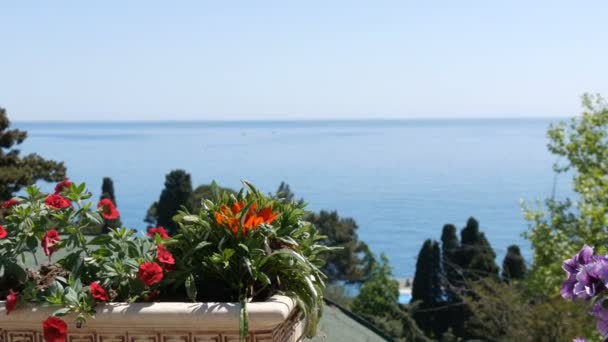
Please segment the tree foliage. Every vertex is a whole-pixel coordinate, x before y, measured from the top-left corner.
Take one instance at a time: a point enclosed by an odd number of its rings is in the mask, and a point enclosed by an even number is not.
[[[399,290],[399,285],[397,281],[392,278],[392,272],[389,264],[388,259],[385,255],[381,255],[379,263],[373,263],[369,278],[362,286],[358,295],[354,300],[352,306],[353,311],[370,321],[386,334],[390,336],[397,341],[417,341],[419,342],[428,341],[423,332],[419,329],[409,313],[398,305]]]
[[[465,325],[470,338],[488,341],[510,341],[519,342],[526,341],[535,342],[572,341],[573,337],[578,336],[594,337],[591,341],[599,340],[585,307],[559,298],[548,298],[536,297],[531,299],[526,288],[522,287],[522,283],[512,283],[501,282],[491,278],[485,278],[469,284],[469,295],[464,298],[471,316]]]
[[[373,255],[366,243],[358,239],[357,231],[358,227],[353,218],[341,218],[336,211],[325,211],[323,210],[318,213],[311,213],[306,219],[315,225],[322,235],[327,237],[320,242],[328,246],[341,248],[326,256],[328,257],[322,271],[327,275],[330,281],[344,281],[348,283],[359,283],[364,281],[369,277],[374,259]]]
[[[50,182],[63,180],[66,176],[66,169],[63,163],[45,159],[35,154],[31,154],[21,157],[20,152],[16,147],[24,141],[27,136],[27,132],[9,128],[11,124],[7,116],[6,110],[0,107],[0,199],[8,199],[24,187],[35,183],[40,180]]]
[[[456,256],[458,265],[461,270],[464,277],[468,279],[474,279],[491,276],[498,277],[498,267],[495,261],[496,255],[491,246],[484,233],[479,231],[479,223],[475,218],[471,217],[464,228],[461,232],[461,244]]]
[[[506,281],[516,280],[520,280],[524,279],[527,272],[527,268],[523,257],[521,254],[519,246],[515,245],[510,245],[508,249],[503,261],[501,277]]]
[[[579,117],[551,126],[548,132],[549,141],[548,150],[560,159],[554,166],[555,173],[572,175],[573,190],[576,194],[576,201],[568,199],[562,200],[553,197],[545,201],[545,207],[525,206],[525,217],[531,224],[526,236],[531,242],[534,259],[530,272],[529,282],[533,290],[549,296],[558,294],[560,285],[564,277],[561,262],[577,252],[584,243],[598,247],[608,245],[608,232],[606,228],[608,221],[608,184],[606,177],[608,170],[608,105],[599,95],[591,95],[585,94],[582,100],[584,111]]]
[[[323,210],[318,213],[312,213],[305,218],[315,225],[322,235],[327,237],[320,242],[328,246],[341,248],[328,255],[326,263],[322,271],[327,275],[330,282],[346,282],[352,284],[360,283],[366,280],[370,275],[372,266],[375,261],[373,254],[365,242],[359,240],[357,232],[358,226],[354,219],[350,218],[343,218],[338,215],[337,211],[327,211]],[[274,197],[300,205],[304,203],[303,199],[296,200],[296,197],[287,183],[281,182]]]
[[[173,219],[182,206],[189,210],[188,206],[192,193],[192,186],[190,174],[183,170],[179,169],[172,171],[166,175],[165,186],[161,193],[158,201],[153,203],[148,212],[145,221],[151,224],[165,227],[170,234],[177,232],[177,226]]]

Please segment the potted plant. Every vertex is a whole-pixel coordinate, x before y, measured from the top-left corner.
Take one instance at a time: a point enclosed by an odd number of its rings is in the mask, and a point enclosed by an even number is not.
[[[180,228],[176,235],[170,237],[163,227],[152,228],[144,235],[127,228],[115,229],[106,234],[89,237],[83,232],[118,217],[118,211],[110,200],[102,200],[94,207],[88,200],[91,196],[84,183],[78,185],[66,180],[58,184],[53,194],[42,193],[36,186],[27,187],[25,196],[10,199],[2,205],[5,215],[0,226],[0,298],[5,298],[0,316],[0,341],[27,340],[33,341],[94,340],[145,340],[223,341],[248,339],[254,341],[293,341],[301,335],[314,337],[323,306],[324,275],[319,269],[323,262],[322,254],[331,249],[317,243],[321,238],[314,226],[304,220],[304,204],[292,203],[262,194],[252,185],[244,180],[245,188],[236,194],[222,191],[213,183],[213,198],[205,200],[200,213],[179,212],[174,218]]]

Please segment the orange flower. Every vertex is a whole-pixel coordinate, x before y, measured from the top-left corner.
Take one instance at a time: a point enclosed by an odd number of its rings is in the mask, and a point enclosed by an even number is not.
[[[245,202],[243,201],[239,201],[241,202],[236,202],[232,204],[231,209],[232,213],[235,215],[237,215],[242,209],[245,205]]]
[[[227,225],[235,237],[238,233],[242,216],[241,210],[245,207],[245,202],[240,201],[232,204],[230,208],[225,205],[221,206],[219,211],[214,212],[214,216],[215,220],[218,225]],[[257,203],[253,202],[251,205],[245,216],[243,224],[243,236],[246,237],[249,231],[253,230],[265,223],[268,224],[272,223],[278,216],[278,214],[273,213],[271,207],[269,206],[263,209],[259,212],[257,212]]]
[[[272,208],[269,206],[259,211],[258,216],[262,217],[264,223],[269,224],[273,222],[279,215],[277,212],[276,214],[272,212]]]

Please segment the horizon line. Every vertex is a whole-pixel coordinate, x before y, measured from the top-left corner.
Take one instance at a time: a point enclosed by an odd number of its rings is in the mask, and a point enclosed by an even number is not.
[[[118,119],[100,120],[28,120],[11,120],[12,123],[39,124],[96,124],[123,123],[127,124],[132,123],[223,123],[230,122],[241,123],[245,122],[249,123],[280,122],[375,122],[396,122],[419,121],[472,121],[476,120],[481,121],[536,120],[568,119],[574,116],[559,116],[532,116],[502,117],[420,117],[398,118],[310,118],[274,119],[268,118],[246,119],[132,119],[122,120]]]

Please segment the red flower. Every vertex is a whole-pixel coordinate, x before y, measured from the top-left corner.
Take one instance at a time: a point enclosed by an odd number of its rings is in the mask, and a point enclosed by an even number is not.
[[[56,210],[63,209],[67,207],[71,206],[71,204],[70,200],[58,194],[51,194],[46,198],[45,203],[47,206],[51,208]]]
[[[17,300],[19,293],[17,292],[13,292],[11,289],[10,291],[6,298],[6,302],[5,306],[7,314],[7,316],[10,312],[14,310],[17,304]]]
[[[66,338],[67,334],[67,324],[61,319],[57,317],[52,316],[48,318],[43,322],[43,334],[45,342],[64,342]]]
[[[159,261],[166,266],[169,265],[174,265],[175,263],[174,257],[172,255],[161,243],[157,247],[157,256]]]
[[[0,225],[0,239],[2,239],[6,238],[8,234],[5,228],[3,227],[5,226]]]
[[[53,229],[46,232],[41,242],[41,246],[44,250],[45,255],[50,257],[54,252],[56,248],[55,248],[58,243],[60,242],[59,232]]]
[[[159,282],[163,279],[163,271],[161,267],[157,263],[153,262],[145,262],[140,265],[138,273],[138,277],[146,286],[150,286],[155,284]]]
[[[155,234],[156,234],[160,235],[161,239],[167,239],[169,236],[167,232],[164,227],[160,226],[159,226],[155,228],[149,228],[147,234],[149,237],[154,238]]]
[[[107,301],[107,294],[104,288],[97,282],[92,282],[90,285],[90,289],[92,297],[98,300],[103,301]]]
[[[12,198],[8,200],[4,202],[3,201],[2,208],[4,209],[8,209],[20,203],[17,199]]]
[[[110,199],[106,198],[103,198],[98,204],[97,209],[102,208],[101,215],[107,220],[114,220],[119,218],[119,212],[116,208],[114,204]]]
[[[61,182],[58,183],[55,188],[55,194],[59,194],[60,193],[64,190],[69,189],[72,183],[67,179],[66,179]]]

